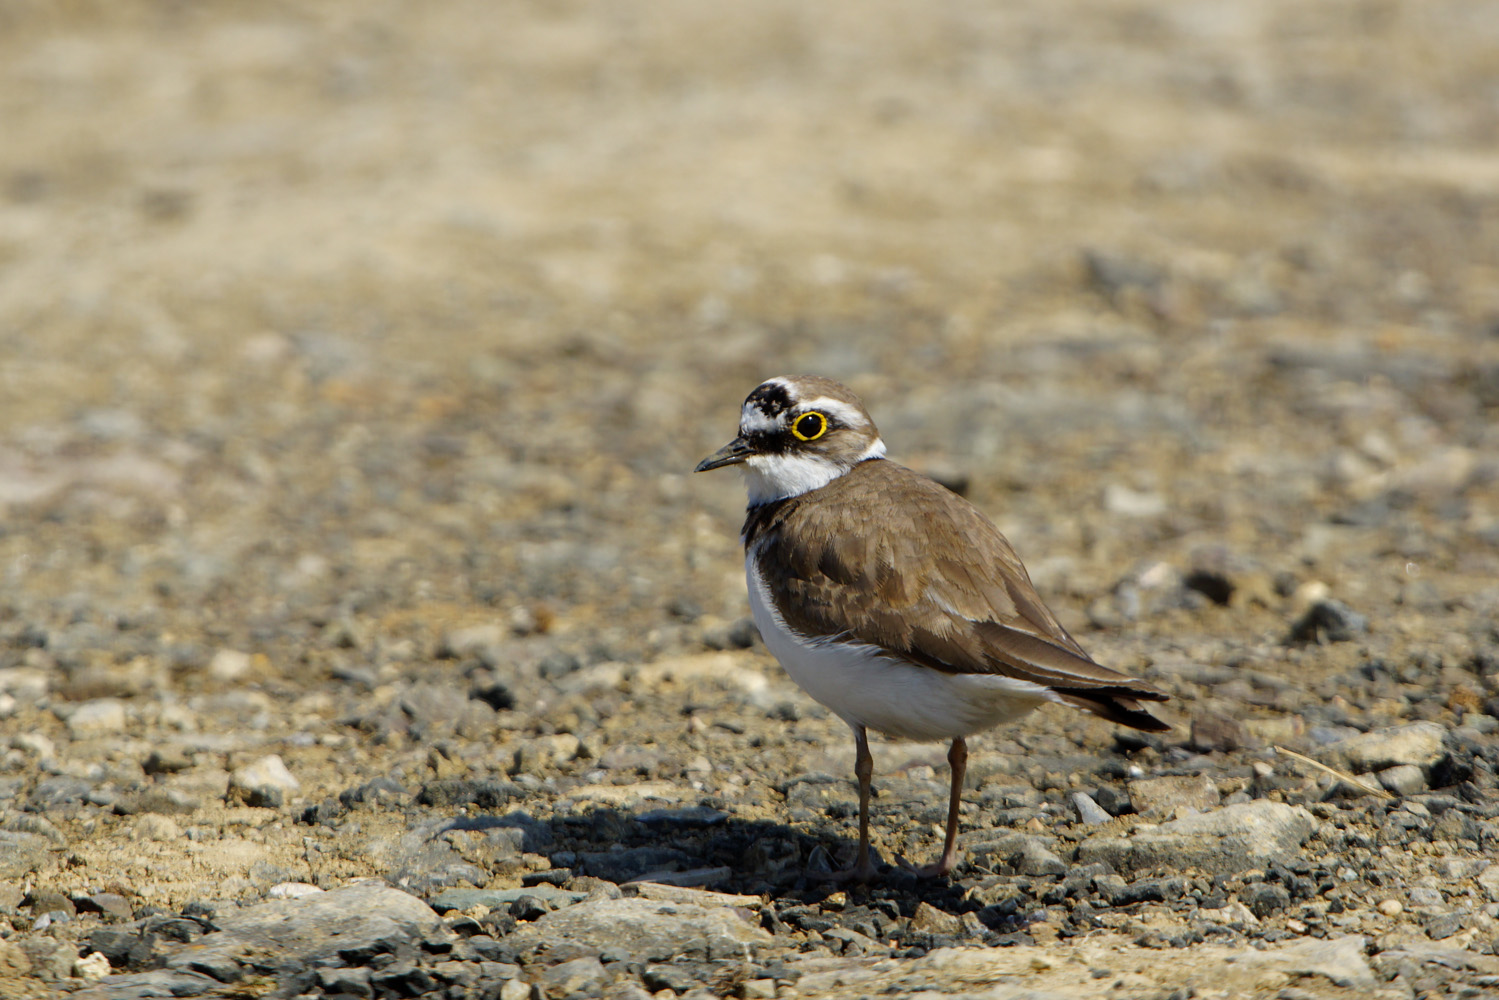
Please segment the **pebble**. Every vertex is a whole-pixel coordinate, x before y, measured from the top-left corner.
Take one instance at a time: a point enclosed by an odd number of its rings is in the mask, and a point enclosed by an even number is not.
[[[1405,765],[1414,766],[1426,773],[1446,755],[1444,744],[1445,728],[1437,723],[1424,721],[1378,729],[1337,741],[1321,748],[1320,756],[1334,766],[1356,773],[1367,773]]]
[[[1393,899],[1384,899],[1377,904],[1377,908],[1380,913],[1385,916],[1390,917],[1396,916],[1402,912],[1404,908],[1400,901]]]
[[[1290,630],[1289,641],[1293,643],[1332,643],[1349,641],[1368,631],[1368,620],[1366,616],[1354,611],[1341,601],[1325,599],[1312,604]]]
[[[111,966],[108,958],[98,952],[92,952],[74,960],[71,971],[72,976],[88,981],[95,981],[103,979],[111,973]]]
[[[170,842],[178,840],[182,835],[181,829],[177,823],[167,816],[151,813],[140,815],[133,826],[139,839],[156,842]]]
[[[1146,819],[1161,819],[1174,817],[1183,810],[1200,812],[1219,805],[1220,797],[1216,782],[1208,775],[1168,776],[1141,779],[1129,782],[1127,786],[1134,811]]]
[[[1110,822],[1113,818],[1110,814],[1103,810],[1095,800],[1085,792],[1075,792],[1070,796],[1079,815],[1080,821],[1087,825],[1097,825]]]
[[[67,715],[66,720],[69,731],[74,737],[84,738],[123,731],[126,727],[127,717],[124,705],[115,699],[97,699],[79,704]]]
[[[1387,768],[1378,772],[1379,781],[1388,791],[1401,796],[1415,795],[1426,789],[1427,783],[1425,774],[1421,768],[1413,764],[1402,764]]]
[[[225,648],[217,651],[209,662],[207,668],[208,677],[218,682],[229,684],[244,680],[250,674],[252,659],[250,655],[241,651]]]
[[[242,802],[246,805],[267,808],[281,808],[289,797],[300,791],[300,783],[287,767],[279,755],[268,755],[233,771],[230,777],[226,799],[229,803]]]

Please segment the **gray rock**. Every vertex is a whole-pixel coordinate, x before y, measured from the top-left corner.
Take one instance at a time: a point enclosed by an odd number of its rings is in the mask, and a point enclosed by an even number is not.
[[[528,887],[501,890],[479,889],[448,889],[431,898],[429,902],[433,909],[440,913],[456,910],[466,910],[476,905],[483,905],[492,910],[505,910],[518,899],[524,896],[536,897],[548,904],[554,909],[580,902],[588,897],[587,893],[561,889],[552,885],[542,884]]]
[[[1381,770],[1378,774],[1379,782],[1388,790],[1397,795],[1405,796],[1414,795],[1426,789],[1427,785],[1426,777],[1421,768],[1412,764],[1403,764]]]
[[[629,956],[633,961],[667,961],[682,957],[704,960],[742,957],[774,940],[766,931],[740,917],[732,908],[699,906],[635,898],[594,900],[547,913],[533,923],[522,926],[506,939],[518,954],[555,953],[562,948],[580,949],[574,957],[608,951]]]
[[[538,981],[548,996],[572,996],[598,990],[608,978],[600,959],[590,956],[566,961],[545,969],[541,974]]]
[[[83,779],[62,775],[38,781],[28,800],[27,808],[32,811],[46,814],[62,807],[73,806],[83,801],[94,789],[93,784]]]
[[[967,849],[970,856],[976,861],[1004,874],[1031,875],[1058,875],[1067,873],[1067,865],[1048,846],[1041,838],[1029,834],[1013,833],[992,840],[971,845]]]
[[[1379,771],[1402,765],[1411,765],[1421,768],[1426,775],[1446,754],[1443,744],[1445,728],[1435,722],[1416,722],[1410,724],[1379,729],[1341,740],[1323,747],[1320,756],[1334,766],[1356,773]]]
[[[274,754],[263,757],[248,765],[236,769],[231,775],[226,794],[226,801],[232,803],[241,801],[250,806],[280,808],[288,798],[300,790],[300,783],[289,770],[279,756]]]
[[[1083,842],[1078,849],[1078,863],[1105,863],[1120,871],[1135,871],[1161,866],[1173,867],[1196,866],[1214,874],[1229,874],[1256,867],[1297,850],[1315,829],[1315,820],[1303,807],[1258,800],[1189,816],[1155,827],[1141,827],[1130,836],[1099,834]]]
[[[216,995],[223,987],[223,983],[200,973],[171,969],[159,969],[124,975],[110,975],[101,980],[87,992],[87,996],[101,1000],[138,1000],[142,998],[189,997],[204,997]]]
[[[1071,797],[1081,822],[1087,825],[1097,825],[1110,822],[1112,818],[1091,796],[1083,792],[1074,792]]]
[[[399,944],[438,930],[442,924],[434,911],[417,898],[379,882],[367,882],[299,898],[267,902],[214,918],[218,930],[166,958],[172,970],[201,973],[221,982],[235,981],[252,971],[266,973],[305,967],[317,961],[337,958],[348,964],[362,964],[375,955],[394,951]]]
[[[127,718],[123,703],[113,699],[97,699],[77,705],[67,717],[67,725],[70,732],[74,737],[87,737],[109,733],[117,733],[125,729]]]
[[[1236,960],[1232,972],[1274,970],[1290,976],[1321,977],[1344,989],[1371,990],[1377,983],[1366,956],[1366,939],[1357,935],[1347,935],[1342,937],[1326,939],[1309,939],[1263,951],[1248,950]]]
[[[43,862],[51,845],[44,837],[34,834],[0,830],[0,878],[19,879],[35,871]]]
[[[1340,602],[1329,598],[1314,603],[1292,627],[1289,638],[1292,643],[1320,643],[1349,641],[1368,630],[1368,618]]]
[[[1167,776],[1139,779],[1128,783],[1129,794],[1135,813],[1149,819],[1171,818],[1181,809],[1201,812],[1217,806],[1221,797],[1213,779],[1207,775],[1190,776]]]
[[[1291,901],[1289,892],[1283,886],[1266,883],[1255,883],[1240,893],[1241,900],[1256,917],[1262,919],[1287,908]]]

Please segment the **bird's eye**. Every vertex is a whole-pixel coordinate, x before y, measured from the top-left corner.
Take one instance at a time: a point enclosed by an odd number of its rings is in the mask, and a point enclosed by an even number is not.
[[[827,417],[821,412],[811,411],[798,418],[793,424],[791,429],[794,436],[801,441],[814,441],[825,434],[829,425]]]

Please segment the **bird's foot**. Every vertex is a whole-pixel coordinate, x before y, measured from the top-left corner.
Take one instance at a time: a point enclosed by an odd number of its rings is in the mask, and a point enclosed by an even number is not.
[[[910,862],[902,856],[897,855],[896,860],[903,869],[921,878],[936,878],[945,876],[951,873],[957,865],[957,856],[944,854],[939,860],[931,864],[918,866]]]
[[[804,874],[810,879],[823,882],[846,883],[850,882],[866,883],[875,879],[879,873],[869,851],[863,852],[860,861],[847,869],[831,870],[829,854],[820,847],[815,849]]]

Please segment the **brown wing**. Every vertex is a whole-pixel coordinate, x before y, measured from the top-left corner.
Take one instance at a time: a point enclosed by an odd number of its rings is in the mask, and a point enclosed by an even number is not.
[[[1014,550],[1000,532],[970,503],[932,481],[885,459],[857,464],[849,473],[813,493],[752,511],[745,527],[746,544],[759,547],[763,575],[774,604],[790,628],[807,636],[839,636],[870,644],[935,669],[953,673],[997,674],[1045,685],[1068,702],[1129,726],[1159,731],[1168,728],[1142,709],[1134,699],[1163,700],[1168,696],[1152,686],[1095,663],[1045,607]]]

